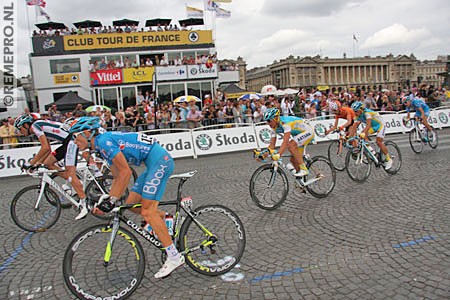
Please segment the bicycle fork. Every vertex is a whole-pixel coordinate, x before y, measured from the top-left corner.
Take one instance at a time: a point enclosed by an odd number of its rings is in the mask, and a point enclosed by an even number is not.
[[[109,264],[111,257],[113,244],[119,228],[119,218],[116,214],[112,223],[112,228],[111,232],[110,239],[107,244],[105,251],[104,258],[104,264],[103,262],[104,267],[107,267]]]

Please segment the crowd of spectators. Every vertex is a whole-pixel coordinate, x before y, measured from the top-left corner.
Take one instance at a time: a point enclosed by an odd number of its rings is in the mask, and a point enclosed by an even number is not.
[[[63,29],[54,29],[50,26],[48,30],[34,30],[32,36],[39,36],[43,37],[52,36],[77,35],[97,34],[120,33],[150,32],[174,31],[187,30],[192,30],[183,24],[180,24],[180,27],[176,24],[163,25],[157,24],[157,26],[149,26],[146,31],[143,27],[140,28],[134,25],[116,26],[89,27],[84,27],[72,28],[70,29],[67,27]]]
[[[280,96],[270,95],[257,99],[241,100],[229,99],[218,89],[214,96],[206,95],[202,101],[197,101],[175,103],[169,102],[159,104],[153,93],[146,92],[145,96],[139,93],[136,105],[131,106],[115,111],[100,106],[95,110],[87,113],[80,103],[73,110],[62,114],[54,104],[48,111],[40,113],[41,118],[61,122],[73,117],[90,116],[98,116],[102,121],[103,127],[110,130],[129,131],[142,131],[151,130],[155,133],[163,133],[172,132],[182,129],[191,129],[200,127],[211,126],[206,128],[229,127],[262,122],[262,118],[266,108],[277,107],[284,116],[293,115],[308,119],[315,118],[324,119],[331,114],[328,104],[332,101],[340,101],[343,106],[350,106],[355,101],[362,101],[366,107],[378,111],[401,111],[405,109],[401,99],[412,94],[423,99],[431,107],[440,106],[446,99],[445,90],[441,88],[436,89],[431,86],[421,86],[402,91],[365,91],[358,88],[352,91],[322,92],[315,89],[301,89],[299,93]],[[0,135],[3,139],[4,144],[17,142],[18,133],[12,126],[14,118],[3,119],[3,124],[0,128]]]

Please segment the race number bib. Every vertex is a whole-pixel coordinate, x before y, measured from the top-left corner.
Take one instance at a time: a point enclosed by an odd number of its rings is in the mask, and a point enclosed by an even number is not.
[[[147,144],[151,144],[149,145],[156,143],[156,139],[155,138],[139,132],[137,140],[140,142]]]

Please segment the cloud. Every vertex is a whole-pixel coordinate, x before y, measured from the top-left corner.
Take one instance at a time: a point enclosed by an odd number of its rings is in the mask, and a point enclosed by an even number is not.
[[[420,42],[422,38],[424,38],[430,35],[427,29],[423,28],[410,30],[401,24],[395,24],[376,32],[362,43],[361,49],[378,48],[382,47],[398,45],[403,44],[415,44]]]
[[[331,15],[340,11],[347,7],[354,7],[360,5],[358,4],[366,0],[316,0],[312,1],[308,0],[266,0],[262,9],[262,13],[271,16],[276,15],[280,17],[306,16],[317,17],[322,17]]]

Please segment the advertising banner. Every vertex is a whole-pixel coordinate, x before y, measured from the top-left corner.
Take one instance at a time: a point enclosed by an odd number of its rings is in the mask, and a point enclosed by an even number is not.
[[[72,73],[68,74],[62,74],[54,75],[54,83],[55,85],[64,84],[79,84],[80,82],[80,74],[78,73]]]
[[[183,79],[187,79],[187,77],[186,66],[165,66],[163,67],[156,67],[155,70],[156,74],[156,78],[158,81],[179,80]]]
[[[197,131],[193,131],[192,134],[196,155],[200,155],[220,153],[250,149],[256,149],[258,145],[253,125],[252,126],[244,127],[224,129]]]
[[[32,37],[33,50],[33,54],[38,55],[51,55],[62,54],[64,53],[63,38],[62,36],[55,36],[41,37],[35,36],[37,37]]]
[[[123,82],[126,83],[147,82],[152,82],[155,68],[153,67],[146,67],[144,68],[127,68],[123,69]]]
[[[64,46],[64,51],[86,50],[124,48],[129,48],[171,46],[188,45],[209,44],[213,44],[212,34],[212,30],[200,30],[196,31],[174,31],[152,32],[117,33],[82,35],[69,35],[63,36]]]
[[[159,144],[165,148],[169,152],[173,158],[188,157],[194,157],[194,147],[192,141],[192,136],[190,130],[185,132],[175,133],[154,135]]]
[[[212,66],[208,67],[204,64],[200,64],[202,65],[189,65],[187,66],[188,76],[189,79],[206,78],[213,78],[218,76],[217,68],[217,64],[213,64]]]
[[[122,69],[115,69],[111,70],[99,70],[95,72],[90,72],[90,81],[92,86],[100,85],[115,84],[119,84],[123,82],[122,77]]]

